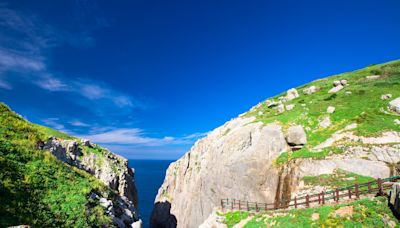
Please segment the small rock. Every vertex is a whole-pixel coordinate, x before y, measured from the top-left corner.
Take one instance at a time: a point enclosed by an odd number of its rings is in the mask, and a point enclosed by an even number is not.
[[[289,89],[287,92],[286,98],[288,102],[289,101],[292,100],[298,97],[299,97],[298,91],[296,89],[292,88],[293,89]]]
[[[325,128],[329,128],[327,127],[331,126],[331,121],[329,116],[328,116],[324,118],[319,124],[320,127]]]
[[[366,76],[366,79],[370,80],[374,80],[380,78],[380,75],[369,75],[371,76]]]
[[[341,85],[341,81],[337,80],[333,82],[333,86],[336,87],[340,85]]]
[[[291,105],[286,105],[286,110],[291,110],[296,106],[293,104],[289,104]]]
[[[135,222],[131,225],[131,228],[142,228],[142,220],[139,220]]]
[[[335,211],[335,215],[337,215],[341,217],[345,217],[350,216],[350,218],[353,214],[354,209],[353,206],[344,206],[346,207],[342,207]]]
[[[399,97],[395,99],[390,102],[389,103],[389,109],[398,113],[399,115],[400,113],[400,97]]]
[[[335,112],[335,107],[331,106],[330,105],[327,109],[327,113],[329,113],[330,114]]]
[[[278,103],[272,100],[267,100],[266,103],[267,107],[270,107],[278,104]]]
[[[279,113],[283,113],[285,110],[285,106],[283,104],[279,104],[277,107],[278,114]]]
[[[345,94],[348,95],[352,94],[352,92],[350,91],[346,91]]]
[[[313,213],[311,217],[312,221],[316,221],[319,220],[320,216],[320,214],[318,213]]]
[[[343,79],[344,80],[340,80],[341,85],[345,86],[346,85],[348,84],[347,80]]]
[[[111,200],[107,200],[106,198],[100,198],[99,202],[102,207],[107,208],[111,207],[112,205],[112,204]]]
[[[263,113],[264,112],[260,111],[258,113],[259,116],[263,115]]]
[[[285,97],[282,96],[278,98],[279,101],[283,103],[287,102],[288,99]]]
[[[385,94],[381,96],[381,100],[387,100],[391,98],[392,98],[392,94]]]
[[[311,86],[303,90],[303,93],[308,95],[316,92],[317,91],[317,87],[315,86]]]
[[[92,145],[90,141],[86,139],[81,139],[82,144],[85,146],[92,147]]]
[[[328,93],[335,93],[343,89],[344,88],[343,85],[340,85],[336,86],[329,90]]]
[[[396,222],[392,220],[391,220],[387,222],[389,227],[392,228],[396,227]]]
[[[400,125],[400,120],[399,119],[395,119],[394,122],[396,125]]]
[[[289,145],[303,145],[307,143],[306,133],[305,132],[302,126],[298,125],[297,126],[293,126],[288,129],[287,141]]]

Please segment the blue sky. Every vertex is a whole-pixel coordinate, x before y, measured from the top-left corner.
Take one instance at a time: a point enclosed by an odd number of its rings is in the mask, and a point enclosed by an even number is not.
[[[46,1],[15,0],[7,2],[0,1],[0,100],[32,122],[49,126],[76,136],[88,138],[128,158],[145,159],[176,159],[189,149],[195,140],[268,97],[318,78],[400,58],[400,1],[310,1],[227,1],[145,1],[141,0],[101,1],[84,0],[66,1]]]

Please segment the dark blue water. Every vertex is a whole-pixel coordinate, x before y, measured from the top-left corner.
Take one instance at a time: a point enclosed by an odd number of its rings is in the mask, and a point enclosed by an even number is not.
[[[143,227],[145,228],[149,227],[149,223],[150,217],[154,203],[155,198],[157,194],[159,188],[162,184],[164,180],[166,170],[172,161],[160,160],[128,160],[129,167],[136,169],[135,170],[135,174],[136,186],[138,191],[139,205],[139,213],[141,218],[143,222]]]

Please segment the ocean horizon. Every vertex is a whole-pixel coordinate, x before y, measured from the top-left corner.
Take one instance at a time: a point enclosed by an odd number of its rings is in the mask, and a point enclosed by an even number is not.
[[[164,160],[142,159],[138,160],[134,159],[129,159],[128,162],[129,167],[135,169],[135,183],[137,188],[139,201],[138,206],[139,215],[143,222],[143,227],[146,228],[150,226],[150,218],[154,203],[155,198],[164,180],[166,171],[168,167],[175,160]]]

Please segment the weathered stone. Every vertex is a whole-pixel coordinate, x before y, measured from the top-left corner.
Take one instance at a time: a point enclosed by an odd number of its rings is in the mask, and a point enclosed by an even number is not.
[[[289,89],[287,92],[286,98],[288,102],[289,101],[292,100],[298,97],[299,97],[298,91],[296,89],[292,88],[293,89]]]
[[[296,106],[293,104],[289,104],[291,105],[286,105],[286,110],[291,110]]]
[[[345,94],[347,95],[351,95],[353,93],[350,91],[346,91]]]
[[[381,100],[387,100],[391,98],[392,98],[392,94],[385,94],[381,96]]]
[[[307,139],[306,134],[302,126],[298,125],[297,126],[293,126],[288,129],[288,132],[286,140],[287,140],[288,144],[293,146],[298,145],[303,145],[307,143]]]
[[[341,85],[344,86],[348,84],[347,80],[343,79],[344,80],[340,80]]]
[[[341,81],[337,80],[336,79],[333,83],[333,86],[336,87],[340,85],[341,85]]]
[[[390,102],[389,103],[389,109],[398,113],[399,115],[400,113],[400,97],[399,97],[395,99]]]
[[[331,121],[329,116],[324,117],[320,122],[319,125],[321,128],[329,128],[327,127],[331,126]]]
[[[320,219],[320,214],[318,213],[313,213],[311,217],[312,222],[313,221],[316,221]]]
[[[259,116],[263,115],[263,113],[264,112],[260,111],[258,113]]]
[[[238,199],[261,202],[273,202],[278,181],[278,171],[271,162],[278,157],[281,153],[289,149],[280,126],[275,124],[269,124],[265,126],[261,122],[255,123],[255,118],[237,118],[210,132],[207,137],[196,142],[192,149],[176,162],[172,163],[167,171],[165,180],[156,197],[156,204],[153,211],[157,211],[152,218],[153,224],[164,224],[176,217],[178,227],[197,227],[202,224],[216,206],[220,206],[221,198],[229,197]],[[229,128],[229,134],[223,134]],[[168,212],[168,202],[171,206]]]
[[[317,87],[315,86],[311,86],[303,90],[303,93],[307,95],[314,93],[317,91]]]
[[[400,120],[399,119],[395,119],[394,122],[396,125],[400,125]]]
[[[330,114],[335,112],[335,107],[331,106],[330,105],[327,109],[327,113],[329,113]]]
[[[329,90],[328,93],[335,93],[343,89],[344,87],[341,85],[337,85],[339,86],[336,86]]]
[[[335,215],[342,217],[350,217],[352,216],[354,211],[354,207],[352,206],[346,206],[342,207],[335,211]]]
[[[279,113],[281,113],[285,112],[285,106],[283,104],[279,104],[276,108],[278,112]]]
[[[371,76],[366,76],[366,79],[370,80],[374,80],[380,78],[380,75],[369,75]]]

